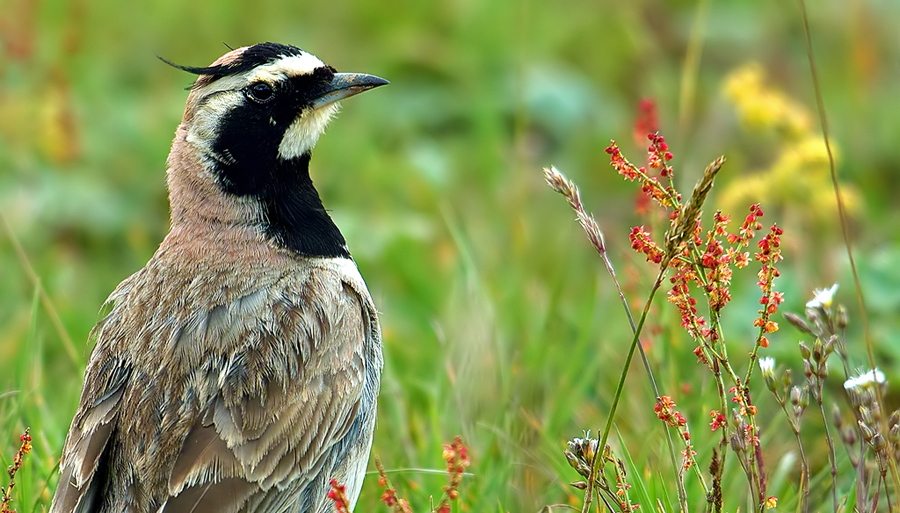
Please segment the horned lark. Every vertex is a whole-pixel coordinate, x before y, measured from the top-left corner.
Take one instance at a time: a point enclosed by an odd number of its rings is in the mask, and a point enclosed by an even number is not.
[[[92,331],[96,343],[87,366],[81,400],[66,440],[52,512],[326,512],[333,507],[326,497],[332,478],[344,484],[351,504],[358,498],[371,445],[382,364],[381,341],[376,309],[340,232],[324,208],[308,172],[312,149],[337,109],[337,101],[388,82],[376,76],[337,72],[312,55],[292,46],[264,43],[231,51],[206,68],[175,66],[197,75],[167,161],[171,230],[146,266],[120,284],[110,296],[111,310]]]

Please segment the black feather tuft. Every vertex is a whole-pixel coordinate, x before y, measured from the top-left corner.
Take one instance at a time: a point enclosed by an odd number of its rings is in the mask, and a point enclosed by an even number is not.
[[[257,44],[248,48],[233,61],[227,64],[204,67],[185,66],[176,64],[162,57],[157,56],[163,62],[173,67],[197,75],[212,77],[207,84],[220,78],[248,71],[258,66],[273,62],[282,57],[298,56],[304,53],[298,47],[276,43],[266,42]]]

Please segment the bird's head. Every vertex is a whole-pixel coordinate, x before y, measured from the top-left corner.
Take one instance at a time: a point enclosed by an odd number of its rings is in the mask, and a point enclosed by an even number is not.
[[[208,67],[181,66],[165,61],[172,66],[199,75],[189,93],[183,119],[170,159],[170,190],[179,178],[172,173],[183,173],[185,153],[200,166],[200,176],[183,177],[199,187],[204,178],[210,179],[223,194],[251,207],[259,207],[268,234],[282,244],[307,254],[329,253],[316,239],[327,235],[329,219],[309,178],[308,167],[311,151],[330,120],[338,110],[338,101],[389,82],[374,75],[355,73],[339,73],[313,55],[292,46],[273,43],[261,43],[229,51]],[[170,193],[174,222],[181,206],[173,189]]]
[[[222,183],[229,191],[240,195],[257,193],[266,186],[266,171],[283,161],[297,159],[309,154],[338,108],[337,101],[389,82],[376,76],[356,73],[339,73],[313,55],[292,46],[274,43],[261,43],[253,46],[238,48],[225,54],[208,67],[173,66],[200,76],[191,88],[184,115],[188,142],[195,146],[216,170]]]

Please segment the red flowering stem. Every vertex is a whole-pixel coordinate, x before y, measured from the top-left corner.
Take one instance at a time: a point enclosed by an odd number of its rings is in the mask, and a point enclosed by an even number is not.
[[[412,513],[407,501],[399,497],[396,490],[388,478],[380,459],[376,455],[375,460],[375,464],[379,474],[379,484],[384,490],[380,501],[390,508],[393,513]]]
[[[712,372],[715,380],[720,402],[720,411],[729,411],[729,402],[724,378],[726,374],[733,383],[743,391],[740,379],[730,364],[720,322],[720,309],[710,304],[709,309],[710,320],[708,333],[715,333],[716,337],[696,336],[702,350],[713,360],[707,363]],[[686,241],[689,256],[687,260],[693,271],[697,285],[707,291],[714,282],[707,273],[709,269],[703,262],[711,263],[705,249],[699,245],[700,239],[696,238]],[[746,460],[742,458],[739,460],[756,495],[759,496],[762,480],[762,459],[755,456],[759,453],[752,448],[751,456]],[[713,479],[720,488],[727,453],[728,441],[727,430],[723,429],[718,472],[714,472]],[[739,245],[744,244],[752,237],[752,227],[743,226],[741,238],[732,241]],[[694,333],[700,335],[702,331],[695,315],[692,320]],[[752,412],[747,412],[748,423],[756,432],[756,424]],[[715,278],[716,272],[711,273]]]
[[[712,498],[708,495],[707,500],[711,502],[716,512],[721,513],[723,505],[723,499],[721,491],[729,444],[728,437],[727,421],[722,415],[721,428],[721,438],[718,451],[714,450],[713,459],[714,464],[710,467],[713,483],[713,491]],[[728,412],[728,405],[726,397],[726,391],[723,379],[721,374],[718,370],[719,364],[719,359],[714,362],[714,374],[716,386],[720,401],[720,412]],[[717,428],[714,422],[713,431]],[[717,418],[715,422],[720,420]]]
[[[713,350],[712,353],[720,363],[729,377],[735,384],[740,383],[740,379],[732,368],[727,354],[727,350],[724,341],[724,337],[720,337],[719,352]],[[711,329],[718,333],[721,333],[720,316],[719,312],[714,311],[710,313],[711,321]]]
[[[679,202],[680,198],[672,186],[664,187],[659,180],[654,177],[649,176],[645,167],[639,168],[626,159],[621,153],[614,140],[606,150],[611,157],[611,165],[615,169],[627,179],[631,181],[639,180],[642,191],[665,207],[675,210],[680,208]],[[667,169],[672,170],[665,163]]]
[[[620,466],[619,460],[617,460],[613,463],[616,486],[615,496],[621,511],[626,512],[630,512],[635,510],[640,506],[632,503],[628,491],[632,487],[626,482],[624,470]]]
[[[723,364],[727,366],[727,360],[715,359],[713,366],[713,374],[720,402],[719,411],[727,413],[729,410],[729,405],[727,397],[726,386],[720,368]],[[719,444],[721,450],[719,454],[719,465],[713,473],[714,489],[721,488],[728,451],[729,444],[728,439],[728,429],[724,428],[721,431],[722,438]],[[722,503],[718,501],[717,505],[717,511],[721,511]],[[721,496],[717,498],[721,501]]]
[[[23,465],[25,456],[31,451],[32,447],[31,443],[32,439],[30,435],[30,427],[26,427],[25,432],[20,436],[21,446],[14,458],[13,464],[6,469],[10,480],[8,486],[4,489],[0,495],[0,512],[5,513],[15,513],[15,510],[10,510],[9,505],[12,501],[12,491],[15,485],[15,476],[18,471]]]
[[[733,384],[729,391],[740,406],[740,413],[735,412],[739,428],[723,430],[720,455],[715,458],[714,491],[710,497],[716,509],[721,509],[721,479],[729,444],[737,436],[740,442],[735,451],[759,505],[765,504],[765,476],[758,438],[759,431],[749,394],[748,379],[742,381],[730,363],[720,321],[720,312],[731,299],[729,288],[733,265],[739,268],[746,266],[748,253],[739,253],[763,226],[757,220],[764,214],[758,204],[752,206],[738,234],[727,234],[728,216],[716,211],[714,228],[703,239],[699,222],[700,210],[715,170],[704,177],[709,183],[700,182],[686,207],[680,204],[681,197],[671,185],[672,169],[667,163],[672,157],[662,137],[657,134],[649,134],[648,168],[638,168],[625,159],[613,141],[607,149],[613,167],[628,180],[640,182],[642,192],[656,201],[669,211],[670,225],[664,247],[657,245],[642,227],[634,228],[630,236],[632,248],[660,266],[660,275],[651,293],[651,300],[659,286],[661,277],[671,263],[678,271],[671,280],[675,287],[669,292],[669,301],[675,303],[682,315],[682,325],[698,343],[696,354],[711,370],[716,381],[721,411],[730,411],[725,375]],[[759,285],[763,292],[760,315],[754,324],[761,329],[752,356],[754,360],[759,347],[766,347],[769,341],[764,335],[777,330],[777,325],[771,319],[781,301],[781,295],[773,290],[772,283],[778,272],[774,265],[780,259],[779,242],[780,229],[774,228],[760,243],[756,258],[762,265]],[[707,299],[709,317],[708,321],[698,314],[695,301],[688,290],[697,286]],[[599,448],[605,447],[622,385],[621,380]],[[669,187],[663,186],[657,178],[648,175],[648,169],[659,169],[662,177],[669,179]],[[637,342],[648,309],[646,305],[633,342]],[[671,437],[667,429],[674,467],[678,469]],[[591,485],[599,467],[595,458],[592,466]],[[623,379],[633,356],[633,346],[626,360]],[[683,482],[678,479],[679,499],[683,498]],[[588,494],[583,512],[587,512],[591,500]],[[752,375],[753,359],[747,374]],[[726,250],[725,239],[731,246]],[[688,507],[682,502],[682,510]]]
[[[730,364],[723,336],[717,337],[720,343],[715,345],[705,337],[699,336],[698,338],[706,351],[721,364],[727,374],[736,385],[741,380],[734,371]],[[703,252],[695,241],[688,241],[688,246],[691,257],[688,261],[692,266],[700,286],[705,289],[711,284],[702,264],[703,260]],[[720,322],[720,310],[710,308],[710,330],[716,333],[722,334]],[[720,387],[723,410],[727,403],[727,398],[724,393],[726,389],[723,382]],[[721,369],[717,366],[711,368],[716,376],[721,380]]]
[[[330,483],[331,488],[326,496],[335,503],[335,513],[351,513],[350,510],[349,502],[346,496],[346,489],[345,485],[340,484],[336,479],[332,479]]]
[[[471,464],[468,455],[468,448],[463,442],[461,436],[456,436],[451,444],[444,444],[443,457],[447,464],[446,470],[448,479],[447,484],[443,489],[444,493],[439,503],[433,510],[434,513],[450,513],[451,508],[450,503],[458,499],[459,495],[458,488],[465,472],[465,468]]]
[[[743,400],[745,414],[755,434],[750,442],[754,441],[758,435],[758,426],[755,420],[756,408],[752,406],[750,394],[750,382],[752,378],[759,349],[768,346],[768,334],[777,330],[779,325],[770,319],[777,311],[779,306],[783,301],[783,294],[773,289],[773,280],[780,275],[775,264],[782,259],[780,251],[780,237],[783,231],[773,224],[768,234],[758,244],[760,250],[755,257],[762,265],[759,275],[759,284],[762,294],[760,301],[759,316],[754,323],[759,329],[755,346],[750,355],[750,363],[743,383],[738,382],[739,392]],[[751,476],[755,481],[758,505],[766,504],[766,480],[762,455],[758,442],[753,444],[753,450],[750,464],[752,468]],[[755,220],[764,214],[757,204],[751,207],[751,214],[743,226],[759,229],[760,225]],[[749,238],[739,243],[746,245]]]
[[[753,364],[756,360],[759,347],[768,347],[768,334],[778,330],[778,324],[770,319],[777,312],[778,306],[784,301],[782,293],[774,290],[773,282],[780,274],[775,264],[782,259],[780,248],[780,237],[783,233],[782,229],[773,224],[768,235],[757,244],[760,250],[755,257],[762,265],[759,275],[759,280],[758,284],[762,292],[762,296],[759,302],[761,306],[758,317],[753,324],[759,328],[756,344],[750,356],[750,363],[744,383],[748,386],[756,365]]]
[[[684,482],[685,471],[689,470],[693,468],[699,480],[708,495],[709,491],[702,473],[697,466],[695,457],[696,453],[693,449],[690,433],[687,421],[681,412],[675,409],[676,403],[668,396],[657,397],[657,402],[654,407],[654,411],[659,419],[664,422],[667,426],[675,429],[679,431],[679,436],[684,444],[685,449],[682,452],[682,461],[681,466],[678,470],[678,477],[680,482]]]

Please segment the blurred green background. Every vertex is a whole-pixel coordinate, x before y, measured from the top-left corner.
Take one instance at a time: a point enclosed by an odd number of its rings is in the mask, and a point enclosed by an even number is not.
[[[859,320],[824,158],[799,8],[794,2],[460,0],[323,2],[3,0],[0,9],[0,208],[8,226],[0,237],[0,442],[4,465],[13,455],[21,429],[31,425],[35,448],[17,486],[19,511],[39,511],[49,503],[48,478],[55,487],[54,467],[77,402],[88,348],[84,342],[104,299],[116,284],[145,264],[168,229],[165,160],[192,77],[158,61],[157,55],[185,65],[204,66],[232,47],[270,40],[303,47],[340,70],[373,73],[391,80],[391,85],[352,99],[315,148],[312,176],[350,246],[382,314],[386,361],[374,451],[386,464],[399,488],[423,511],[443,481],[418,469],[442,469],[441,445],[460,432],[471,446],[473,476],[463,482],[462,511],[538,511],[544,504],[578,502],[562,452],[565,440],[602,425],[631,335],[610,281],[563,200],[544,185],[541,167],[553,164],[580,184],[585,202],[604,228],[612,257],[633,306],[645,300],[652,270],[628,248],[629,227],[649,222],[636,213],[637,190],[610,169],[604,149],[614,137],[633,161],[642,161],[645,145],[633,128],[642,98],[656,102],[660,129],[674,151],[678,186],[687,194],[707,163],[724,152],[728,160],[710,200],[728,209],[738,224],[751,202],[762,201],[766,222],[786,228],[781,280],[786,310],[801,311],[813,288],[841,282],[838,300],[851,308],[851,354],[863,366]],[[900,3],[886,0],[823,0],[809,5],[819,75],[838,159],[838,171],[850,199],[851,225],[879,364],[896,380],[900,353],[900,171],[900,43]],[[698,433],[703,431],[715,399],[709,377],[698,375],[691,343],[678,328],[678,316],[660,297],[646,344],[665,391],[672,394]],[[644,374],[635,366],[617,425],[636,460],[646,462],[646,476],[666,475],[662,435]],[[725,313],[734,354],[740,362],[752,345],[757,295],[755,269],[735,274],[734,302]],[[783,366],[798,366],[797,334],[786,327],[774,335],[768,352]],[[768,454],[774,468],[793,449],[785,422],[774,419]],[[75,346],[69,351],[28,273],[30,264]],[[357,511],[378,511],[377,480],[368,479]],[[756,402],[775,417],[775,402],[761,395]],[[737,494],[743,489],[739,471],[728,471]]]

